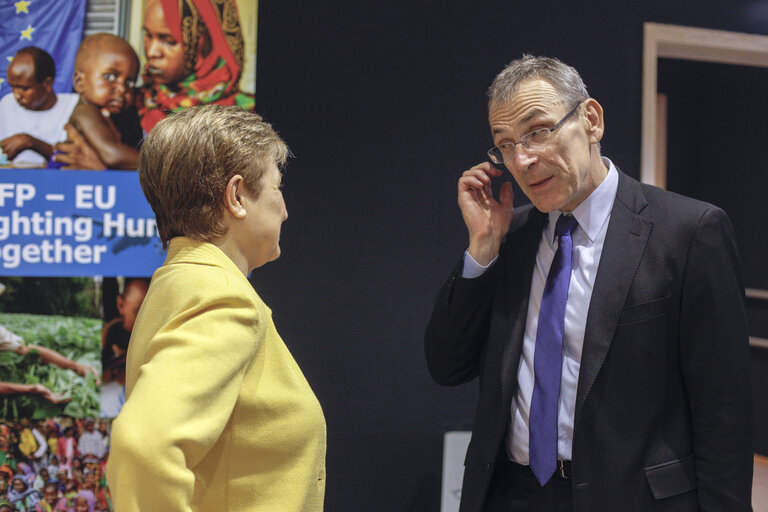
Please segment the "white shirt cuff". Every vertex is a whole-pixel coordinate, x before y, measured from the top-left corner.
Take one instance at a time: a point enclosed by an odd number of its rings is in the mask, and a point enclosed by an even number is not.
[[[486,267],[480,264],[472,257],[468,251],[465,251],[463,268],[461,276],[462,278],[473,279],[482,275],[493,265],[498,258],[498,254]]]

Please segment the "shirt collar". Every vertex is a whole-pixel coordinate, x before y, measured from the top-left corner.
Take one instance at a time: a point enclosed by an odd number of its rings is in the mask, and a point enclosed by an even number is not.
[[[594,191],[571,212],[576,219],[579,225],[591,242],[594,242],[609,217],[618,190],[618,173],[614,164],[607,157],[602,157],[602,161],[609,169],[607,175]],[[556,210],[548,213],[549,221],[546,228],[548,240],[554,240],[555,224],[562,211]]]

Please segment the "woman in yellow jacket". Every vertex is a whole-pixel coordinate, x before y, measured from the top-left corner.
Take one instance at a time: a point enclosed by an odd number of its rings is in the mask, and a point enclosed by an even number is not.
[[[324,501],[326,433],[322,408],[276,330],[270,311],[247,281],[248,272],[280,256],[279,231],[287,213],[280,188],[280,168],[289,153],[282,139],[259,116],[234,107],[209,106],[189,108],[158,123],[145,140],[140,153],[139,178],[144,192],[155,213],[159,234],[169,252],[164,265],[155,272],[134,327],[127,355],[126,401],[113,426],[107,474],[116,512],[149,511],[322,511]]]

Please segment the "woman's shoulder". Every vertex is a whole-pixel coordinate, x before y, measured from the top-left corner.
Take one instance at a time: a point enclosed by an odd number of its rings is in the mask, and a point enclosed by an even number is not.
[[[244,324],[257,325],[262,324],[264,316],[258,298],[252,290],[227,280],[228,275],[215,268],[187,268],[183,265],[162,274],[156,282],[154,277],[142,306],[141,317],[144,311],[153,311],[149,318],[155,329],[159,329],[164,324],[186,324],[203,316],[209,324],[215,324],[221,319],[230,319],[236,316],[248,318]]]
[[[262,302],[248,280],[241,274],[235,273],[230,269],[215,264],[186,262],[179,262],[171,265],[166,265],[157,270],[153,277],[150,288],[172,295],[190,295],[202,300],[240,300],[255,304]]]
[[[166,261],[154,274],[153,281],[160,279],[175,280],[197,285],[217,285],[218,291],[227,293],[222,287],[235,288],[239,290],[250,287],[248,280],[229,257],[220,249],[213,244],[185,237],[177,237],[172,239],[169,245]]]
[[[143,304],[156,311],[163,311],[167,314],[199,314],[200,312],[225,308],[231,311],[241,310],[259,323],[266,322],[269,311],[248,280],[234,265],[215,258],[197,257],[169,257],[169,261],[156,271],[151,281],[149,290]]]

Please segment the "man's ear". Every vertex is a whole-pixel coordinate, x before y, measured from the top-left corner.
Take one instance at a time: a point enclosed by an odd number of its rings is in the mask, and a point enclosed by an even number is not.
[[[246,211],[243,200],[246,189],[244,179],[241,175],[237,174],[230,178],[225,188],[223,200],[225,210],[229,211],[236,219],[241,219],[245,217]]]
[[[76,93],[82,94],[83,88],[84,74],[82,70],[75,70],[73,77],[73,88]]]
[[[44,79],[42,83],[43,86],[47,91],[52,92],[53,90],[54,77],[53,76],[49,76]]]
[[[590,98],[585,101],[585,117],[587,125],[587,131],[591,144],[595,144],[600,142],[604,133],[604,119],[602,106],[593,98]]]

